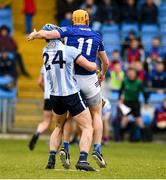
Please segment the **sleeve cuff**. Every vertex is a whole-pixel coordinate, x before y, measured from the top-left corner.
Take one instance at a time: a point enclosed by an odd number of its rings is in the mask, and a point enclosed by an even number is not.
[[[77,60],[81,55],[82,54],[78,54],[74,60],[75,63]]]

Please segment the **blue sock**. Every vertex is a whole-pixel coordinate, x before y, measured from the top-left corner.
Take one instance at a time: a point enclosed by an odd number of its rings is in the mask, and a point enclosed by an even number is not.
[[[99,153],[101,153],[101,145],[99,144],[94,144],[94,150],[98,152]]]
[[[68,153],[69,149],[69,142],[64,141],[62,146]]]
[[[87,161],[87,159],[88,153],[83,151],[80,152],[79,161]]]

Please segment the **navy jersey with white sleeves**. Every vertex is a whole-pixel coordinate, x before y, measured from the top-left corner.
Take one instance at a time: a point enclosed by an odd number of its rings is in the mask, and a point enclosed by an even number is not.
[[[53,40],[48,43],[48,45],[44,48],[43,53],[43,58],[46,71],[47,79],[49,83],[50,87],[50,95],[57,96],[68,96],[76,93],[80,91],[80,89],[78,86],[74,76],[75,76],[74,67],[74,62],[81,54],[79,50],[73,47],[64,45],[61,41],[57,40]]]
[[[68,46],[72,46],[79,49],[80,50],[82,55],[88,60],[92,62],[95,62],[96,60],[98,51],[104,51],[104,47],[101,35],[98,33],[94,31],[86,25],[75,25],[77,26],[65,27],[59,28],[58,31],[59,32],[61,37],[63,38],[66,37],[66,43]],[[90,72],[86,70],[80,66],[76,64],[75,65],[75,73],[78,75],[90,75],[96,73],[94,72]]]

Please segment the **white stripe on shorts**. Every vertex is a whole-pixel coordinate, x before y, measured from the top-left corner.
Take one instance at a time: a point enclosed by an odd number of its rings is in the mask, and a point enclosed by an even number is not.
[[[79,98],[81,102],[82,106],[83,104],[84,109],[86,109],[86,107],[84,103],[80,94],[80,92],[78,92]]]

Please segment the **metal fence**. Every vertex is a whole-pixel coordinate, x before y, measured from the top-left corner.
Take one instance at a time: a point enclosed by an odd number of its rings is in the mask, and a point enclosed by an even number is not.
[[[3,133],[13,132],[20,133],[29,133],[33,132],[39,122],[42,120],[43,102],[42,100],[24,99],[18,99],[14,100],[8,99],[0,99],[0,132]],[[112,108],[112,117],[111,119],[115,118],[117,109],[117,101],[115,101],[111,100]],[[153,109],[162,103],[160,102],[162,101],[151,101],[150,104]]]
[[[13,132],[22,133],[29,133],[33,131],[37,125],[41,120],[42,114],[42,108],[43,104],[42,100],[37,100],[17,99],[15,100],[11,99],[0,99],[0,132],[3,133]]]

